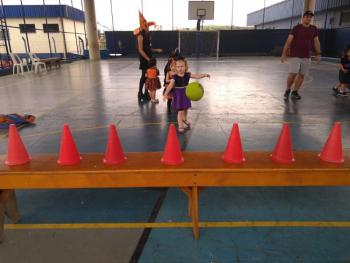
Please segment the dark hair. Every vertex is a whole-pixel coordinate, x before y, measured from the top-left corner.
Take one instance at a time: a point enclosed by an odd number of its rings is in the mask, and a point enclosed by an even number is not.
[[[148,62],[148,66],[151,67],[152,67],[156,66],[157,62],[155,58],[151,58]]]
[[[175,48],[174,50],[169,53],[169,58],[175,58],[179,56],[180,56],[180,52],[178,48]]]
[[[345,58],[347,57],[347,54],[350,50],[350,44],[348,44],[344,50],[342,54],[342,57]]]
[[[174,58],[176,62],[177,61],[182,60],[186,60],[186,58],[184,56],[180,55],[178,56],[177,56]]]
[[[314,13],[312,11],[308,10],[303,13],[303,17],[306,16],[310,16],[314,17]]]

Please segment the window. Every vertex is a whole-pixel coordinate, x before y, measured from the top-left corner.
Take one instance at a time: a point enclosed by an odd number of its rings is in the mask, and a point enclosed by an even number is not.
[[[59,31],[59,25],[57,24],[43,24],[43,28],[45,33],[58,33]]]
[[[350,10],[346,11],[343,11],[341,17],[341,25],[349,25],[350,23]]]
[[[20,24],[19,26],[20,28],[20,32],[23,33],[36,33],[36,31],[35,24]]]

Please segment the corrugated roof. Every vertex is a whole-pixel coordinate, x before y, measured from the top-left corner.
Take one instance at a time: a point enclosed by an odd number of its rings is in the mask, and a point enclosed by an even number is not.
[[[281,20],[292,17],[300,16],[302,12],[303,4],[303,0],[288,0],[283,1],[265,8],[265,16],[264,21],[265,23],[270,22]],[[315,10],[315,12],[318,12],[326,10],[328,4],[328,9],[333,9],[346,7],[350,7],[350,0],[317,0]],[[264,9],[260,9],[247,15],[247,25],[257,25],[262,24],[263,16]],[[294,1],[294,9],[293,6],[293,1]],[[293,9],[293,14],[291,13]]]
[[[23,5],[24,14],[26,18],[35,18],[54,17],[58,17],[62,16],[62,17],[83,22],[84,22],[84,11],[65,5]],[[4,5],[3,8],[0,5],[0,16],[8,18],[22,18],[23,16],[22,9],[22,5]]]

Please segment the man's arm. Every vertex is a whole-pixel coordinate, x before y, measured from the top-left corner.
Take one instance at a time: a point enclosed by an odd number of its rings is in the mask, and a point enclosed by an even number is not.
[[[314,46],[316,51],[316,55],[317,63],[320,63],[321,57],[321,51],[320,42],[318,36],[317,36],[315,37],[314,38]]]
[[[289,34],[286,42],[283,48],[282,54],[281,57],[281,61],[283,64],[286,60],[287,55],[287,51],[288,51],[294,38],[294,35],[290,34]]]
[[[138,51],[140,55],[148,61],[150,60],[150,59],[144,51],[143,48],[143,38],[140,34],[137,38],[138,46]]]

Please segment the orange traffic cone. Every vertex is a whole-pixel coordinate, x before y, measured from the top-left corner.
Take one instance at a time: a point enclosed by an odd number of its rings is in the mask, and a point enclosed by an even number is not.
[[[276,145],[274,150],[271,156],[272,160],[278,163],[287,164],[293,163],[295,161],[292,149],[292,145],[291,140],[290,131],[289,127],[287,123],[284,123],[283,127]]]
[[[176,130],[174,124],[171,124],[169,130],[168,134],[165,148],[161,161],[162,162],[169,165],[178,165],[184,162],[184,159],[182,155],[179,142],[176,134]]]
[[[112,124],[111,126],[110,124],[110,129],[108,139],[107,146],[105,154],[105,157],[103,161],[104,163],[112,165],[115,164],[119,164],[125,161],[127,158],[125,157],[119,137],[117,133],[116,126]]]
[[[245,159],[243,155],[243,152],[240,134],[238,124],[234,122],[231,132],[224,154],[222,157],[225,162],[230,163],[235,163],[237,164],[242,163],[246,160]]]
[[[341,124],[337,121],[334,125],[332,130],[328,137],[328,138],[320,154],[319,155],[320,159],[327,162],[336,163],[342,163],[344,162],[343,155],[342,145]]]
[[[5,162],[6,165],[19,165],[24,164],[30,161],[30,156],[29,156],[20,136],[14,124],[11,124],[9,130],[8,151],[7,159]]]
[[[79,163],[81,159],[80,155],[78,151],[72,135],[68,125],[66,124],[65,124],[62,131],[62,135],[60,149],[59,158],[57,162],[61,165],[72,165],[77,164]]]

